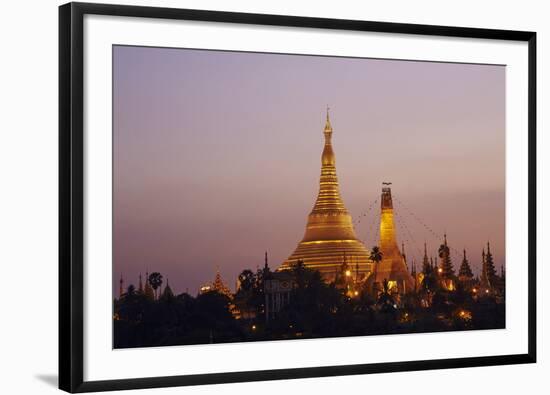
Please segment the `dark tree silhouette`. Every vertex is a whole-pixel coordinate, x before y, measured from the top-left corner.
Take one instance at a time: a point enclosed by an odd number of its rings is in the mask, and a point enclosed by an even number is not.
[[[378,246],[373,246],[370,252],[370,259],[374,262],[374,266],[373,271],[375,275],[377,274],[377,270],[379,264],[383,258],[383,254]]]
[[[295,279],[297,287],[301,289],[305,288],[307,272],[307,270],[304,264],[303,260],[299,260],[291,265],[291,269]]]
[[[254,287],[255,279],[254,273],[251,270],[247,269],[241,272],[238,277],[239,283],[239,290],[246,292],[250,291]]]
[[[135,286],[131,284],[127,287],[127,289],[126,296],[129,297],[133,296],[135,293]]]
[[[157,299],[157,290],[162,284],[163,280],[163,276],[158,272],[154,272],[150,274],[148,279],[149,283],[153,289],[155,294],[155,299]]]
[[[372,292],[376,298],[376,294],[379,290],[380,285],[376,280],[378,269],[379,264],[382,260],[383,258],[383,254],[378,246],[373,246],[370,252],[370,259],[374,262],[373,269],[373,278],[374,280],[372,284]]]
[[[133,285],[129,285],[122,298],[114,300],[113,320],[114,348],[235,342],[265,340],[370,335],[476,329],[503,328],[505,320],[505,305],[503,295],[497,290],[481,297],[459,282],[455,288],[445,289],[434,265],[424,265],[422,286],[413,294],[399,296],[390,290],[388,278],[377,285],[377,294],[372,294],[369,280],[356,284],[358,293],[354,295],[346,288],[338,287],[336,283],[327,284],[319,271],[305,266],[303,261],[297,261],[282,277],[293,285],[288,289],[288,299],[268,321],[265,316],[264,278],[278,278],[266,268],[256,271],[244,270],[239,277],[240,287],[234,296],[214,291],[200,293],[195,297],[185,293],[175,296],[167,281],[161,296],[153,300],[164,280],[158,271],[147,276],[145,284],[152,296],[137,291]],[[485,271],[495,279],[500,279],[490,267],[494,265],[492,256],[484,257]],[[372,247],[371,258],[375,265],[380,263],[382,255],[378,247]],[[471,281],[478,288],[479,280]]]
[[[370,259],[376,263],[378,264],[383,258],[383,254],[378,246],[373,246],[370,252]]]

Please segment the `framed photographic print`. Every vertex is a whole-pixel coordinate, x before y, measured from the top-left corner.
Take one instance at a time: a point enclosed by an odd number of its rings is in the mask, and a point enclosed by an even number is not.
[[[79,392],[524,363],[536,361],[536,149],[536,34],[528,32],[99,4],[71,3],[59,7],[60,187],[60,389]]]

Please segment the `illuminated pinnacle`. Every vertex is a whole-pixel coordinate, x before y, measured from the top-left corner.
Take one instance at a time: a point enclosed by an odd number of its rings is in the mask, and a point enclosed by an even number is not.
[[[382,254],[382,260],[378,266],[373,282],[382,284],[385,279],[396,285],[400,292],[406,292],[411,291],[414,287],[414,280],[407,270],[403,253],[399,249],[397,242],[391,191],[391,187],[386,186],[382,187],[381,204],[380,231],[380,250]],[[383,185],[389,185],[388,182]]]
[[[326,115],[326,121],[325,128],[324,130],[325,134],[330,133],[331,135],[332,131],[332,127],[330,121],[330,116],[329,111],[330,109],[328,105],[327,104]]]
[[[287,269],[299,260],[303,261],[305,266],[318,269],[329,281],[332,277],[341,263],[341,258],[343,254],[357,260],[359,271],[363,274],[370,270],[369,254],[364,246],[356,237],[352,222],[351,216],[347,210],[340,195],[338,179],[336,173],[336,162],[332,144],[333,129],[330,121],[329,108],[327,107],[326,121],[324,129],[324,145],[321,157],[321,171],[318,195],[313,208],[309,215],[304,236],[295,251],[283,264],[279,269]]]

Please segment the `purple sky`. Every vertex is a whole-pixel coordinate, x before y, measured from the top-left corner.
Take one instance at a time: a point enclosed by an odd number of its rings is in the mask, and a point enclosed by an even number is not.
[[[420,261],[424,240],[433,256],[441,241],[430,234],[410,212],[441,236],[446,230],[450,246],[461,252],[465,247],[476,275],[480,270],[481,250],[488,239],[498,268],[505,260],[505,67],[498,66],[323,57],[118,46],[114,48],[114,291],[118,293],[118,277],[123,273],[126,284],[137,284],[138,273],[160,271],[176,292],[196,293],[200,284],[213,280],[217,266],[227,284],[234,289],[236,276],[243,269],[263,264],[264,251],[268,249],[271,268],[275,268],[290,255],[303,236],[306,220],[317,195],[326,104],[330,105],[336,163],[342,197],[355,220],[380,196],[381,181],[391,181],[398,224],[398,243],[405,241],[408,258]],[[356,226],[356,234],[370,247],[377,244],[379,203]],[[453,254],[453,264],[458,271],[462,255]]]

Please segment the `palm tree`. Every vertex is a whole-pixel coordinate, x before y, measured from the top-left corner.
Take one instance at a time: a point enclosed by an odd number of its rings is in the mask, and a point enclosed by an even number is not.
[[[155,299],[157,299],[157,289],[161,286],[163,281],[162,279],[162,275],[158,272],[154,272],[149,275],[149,276],[148,280],[155,293]]]
[[[372,291],[376,297],[377,290],[379,289],[379,285],[377,282],[377,274],[378,266],[381,261],[383,258],[383,254],[378,246],[373,246],[370,252],[370,258],[374,263],[373,270],[373,274]]]
[[[132,284],[130,284],[127,289],[126,296],[129,297],[133,296],[135,293],[135,286]]]
[[[370,259],[375,263],[374,268],[374,273],[376,274],[378,263],[382,260],[383,256],[383,254],[378,246],[373,246],[370,252]]]
[[[377,263],[378,263],[382,260],[383,256],[383,255],[378,246],[373,246],[370,252],[370,259]]]

